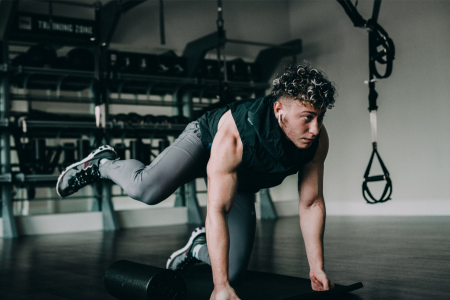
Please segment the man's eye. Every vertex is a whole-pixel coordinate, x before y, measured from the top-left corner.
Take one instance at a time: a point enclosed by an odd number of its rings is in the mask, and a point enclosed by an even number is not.
[[[309,121],[313,118],[310,116],[304,116],[304,119],[307,121]]]

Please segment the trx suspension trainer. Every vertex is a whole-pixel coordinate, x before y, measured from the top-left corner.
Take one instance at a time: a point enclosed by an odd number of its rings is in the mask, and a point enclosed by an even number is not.
[[[367,203],[372,204],[385,202],[391,199],[392,189],[392,182],[390,178],[389,173],[380,156],[377,149],[377,99],[378,95],[375,89],[376,78],[380,79],[387,78],[391,75],[393,62],[395,55],[395,48],[393,42],[389,37],[387,33],[377,22],[378,17],[381,4],[381,0],[375,0],[371,19],[365,21],[350,0],[337,0],[343,7],[345,11],[352,21],[355,27],[359,27],[367,30],[369,34],[369,80],[365,82],[369,85],[369,104],[370,118],[372,133],[372,140],[373,150],[368,165],[364,174],[364,179],[362,185],[362,193]],[[385,188],[380,198],[376,199],[369,190],[368,183],[377,181],[386,181]],[[368,176],[375,155],[379,162],[384,175]],[[376,67],[376,62],[386,65],[385,71],[383,75],[379,73]],[[382,47],[381,51],[377,50]]]

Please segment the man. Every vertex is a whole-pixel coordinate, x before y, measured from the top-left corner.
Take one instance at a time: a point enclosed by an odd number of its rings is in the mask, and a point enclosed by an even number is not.
[[[321,71],[310,68],[309,63],[304,63],[289,67],[274,80],[272,94],[261,99],[238,101],[207,113],[187,126],[184,132],[147,167],[135,160],[118,160],[112,147],[102,146],[80,162],[68,167],[61,175],[57,184],[57,192],[62,196],[70,195],[89,183],[102,179],[110,179],[123,188],[130,197],[148,204],[156,204],[164,200],[181,185],[198,177],[207,175],[207,207],[206,228],[196,228],[186,246],[172,254],[167,263],[167,268],[181,270],[199,261],[210,264],[213,272],[214,289],[211,300],[239,299],[230,284],[239,279],[246,269],[249,261],[254,239],[256,221],[253,195],[262,188],[268,188],[278,185],[289,175],[298,173],[299,208],[300,222],[310,268],[311,285],[314,290],[327,290],[334,287],[324,271],[323,237],[325,221],[325,205],[322,191],[324,162],[328,151],[328,135],[322,124],[326,109],[334,107],[335,88],[324,76]]]

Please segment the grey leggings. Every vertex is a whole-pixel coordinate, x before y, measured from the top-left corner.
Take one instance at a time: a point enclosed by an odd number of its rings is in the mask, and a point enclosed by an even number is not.
[[[201,142],[201,134],[197,121],[189,124],[180,136],[154,160],[148,167],[136,160],[125,160],[109,161],[100,165],[101,178],[110,179],[123,188],[130,197],[150,205],[158,204],[174,193],[178,187],[199,177],[204,177],[206,173],[206,168],[209,157]],[[247,193],[237,192],[234,203],[229,215],[228,220],[230,239],[229,262],[229,280],[234,283],[244,272],[247,268],[254,240],[256,221],[253,193]],[[200,261],[211,264],[206,245],[199,252]]]

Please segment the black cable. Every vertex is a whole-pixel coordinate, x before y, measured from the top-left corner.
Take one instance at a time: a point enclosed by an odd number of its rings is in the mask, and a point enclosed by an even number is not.
[[[159,12],[160,30],[160,41],[161,45],[165,45],[165,29],[164,10],[164,5],[163,1],[165,0],[160,0],[159,3]]]
[[[223,104],[225,104],[226,100],[224,96],[224,88],[222,68],[221,51],[222,46],[223,48],[224,32],[224,23],[223,14],[222,1],[218,0],[218,8],[217,6],[218,17],[216,22],[217,26],[218,41],[217,50],[217,60],[219,72],[218,82],[219,90],[219,102]]]
[[[355,27],[360,27],[364,28],[366,23],[366,22],[363,18],[358,12],[355,7],[350,0],[337,0],[341,5],[344,9],[347,14],[352,21]]]
[[[372,13],[372,17],[371,19],[376,22],[377,22],[378,18],[381,5],[381,0],[375,0],[374,3],[374,5]]]
[[[394,44],[392,40],[387,33],[380,25],[371,20],[367,21],[369,25],[372,30],[369,34],[369,40],[370,62],[370,70],[376,78],[382,79],[387,78],[392,74],[393,62],[395,58],[395,48]],[[379,73],[376,66],[376,62],[387,65],[385,71],[383,75]],[[383,48],[381,51],[377,51],[379,46]]]

